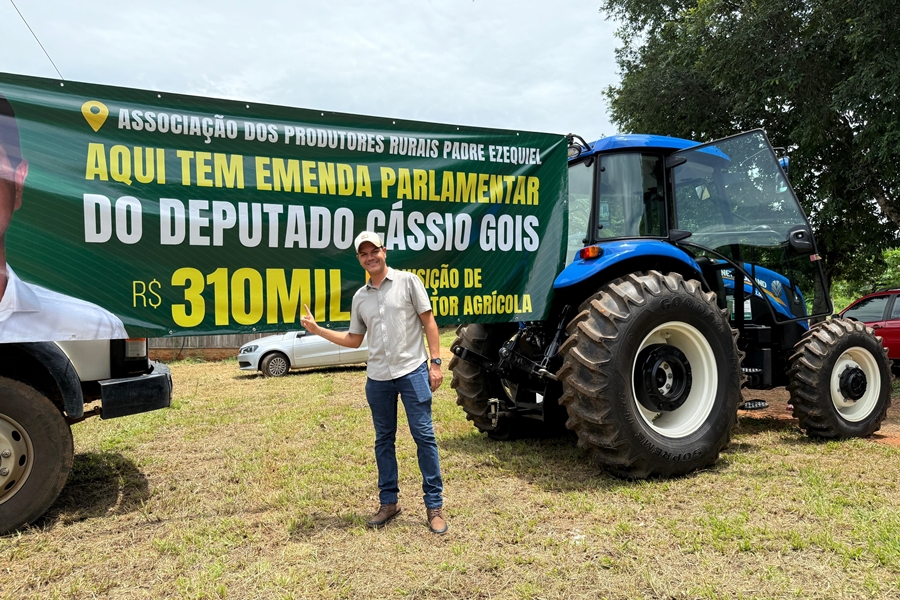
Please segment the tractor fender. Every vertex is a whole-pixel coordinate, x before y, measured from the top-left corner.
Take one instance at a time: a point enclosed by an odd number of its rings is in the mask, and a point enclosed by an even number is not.
[[[702,271],[696,260],[682,250],[668,243],[658,240],[626,240],[609,242],[598,244],[601,252],[599,257],[586,259],[577,258],[558,275],[553,284],[554,289],[566,288],[583,282],[608,269],[612,269],[626,261],[640,263],[634,270],[644,271],[656,268],[659,263],[683,263],[684,269],[698,274]]]

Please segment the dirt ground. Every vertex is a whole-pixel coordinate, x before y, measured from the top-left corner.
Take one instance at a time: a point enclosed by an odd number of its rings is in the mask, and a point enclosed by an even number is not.
[[[766,409],[748,410],[739,410],[739,419],[753,418],[760,419],[775,419],[796,422],[789,407],[789,394],[784,387],[767,390],[743,390],[744,401],[763,400],[769,405]],[[879,443],[900,447],[900,401],[894,396],[892,406],[889,410],[880,430],[871,439]]]

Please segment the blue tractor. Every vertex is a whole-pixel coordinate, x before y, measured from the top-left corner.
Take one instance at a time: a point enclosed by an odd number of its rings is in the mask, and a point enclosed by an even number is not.
[[[764,389],[787,385],[795,418],[810,436],[825,438],[866,437],[879,429],[890,402],[890,364],[880,340],[860,322],[831,318],[833,309],[809,223],[764,132],[757,130],[705,144],[654,135],[620,135],[589,143],[570,135],[567,216],[567,267],[556,277],[550,318],[540,322],[467,325],[459,328],[451,367],[458,402],[477,428],[495,440],[572,430],[581,445],[609,472],[625,478],[674,477],[711,465],[729,441],[742,397],[741,388]]]

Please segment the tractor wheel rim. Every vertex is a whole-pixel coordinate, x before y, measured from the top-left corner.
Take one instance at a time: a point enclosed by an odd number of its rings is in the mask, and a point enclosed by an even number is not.
[[[637,350],[632,368],[632,397],[636,407],[645,423],[654,431],[668,438],[683,438],[697,431],[706,421],[714,406],[718,384],[717,360],[712,348],[702,333],[692,325],[684,322],[672,321],[656,327],[646,336]],[[671,411],[656,411],[648,409],[639,402],[635,382],[643,380],[642,365],[638,363],[638,358],[646,347],[660,344],[666,344],[678,349],[685,357],[686,366],[690,369],[692,381],[686,396],[676,409]]]
[[[877,360],[869,351],[861,347],[853,347],[842,353],[838,358],[832,371],[830,381],[830,387],[832,403],[842,418],[850,422],[859,422],[868,417],[877,405],[881,390],[881,381]],[[865,376],[865,388],[860,395],[857,384],[857,393],[848,393],[847,384],[849,376],[854,377],[858,385],[860,376]],[[859,395],[858,400],[852,397]]]
[[[30,437],[25,429],[9,416],[0,414],[0,505],[14,496],[27,480],[32,470],[34,459],[34,450]]]

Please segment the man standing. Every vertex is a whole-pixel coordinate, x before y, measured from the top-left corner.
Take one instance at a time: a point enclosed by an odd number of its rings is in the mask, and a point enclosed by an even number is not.
[[[380,509],[367,523],[372,528],[383,526],[401,512],[398,503],[398,470],[395,448],[398,394],[403,402],[412,436],[417,446],[418,463],[422,476],[427,519],[431,532],[445,534],[448,526],[442,512],[442,482],[437,446],[432,423],[432,394],[442,383],[439,335],[426,290],[417,276],[389,268],[386,263],[386,250],[379,235],[365,230],[357,236],[354,243],[359,261],[369,276],[369,280],[352,298],[350,331],[340,333],[321,328],[315,321],[308,306],[300,324],[309,331],[341,346],[358,348],[368,331],[369,356],[367,370],[366,396],[371,410],[376,435],[375,450],[380,496]],[[426,353],[422,335],[423,327],[431,358]]]

